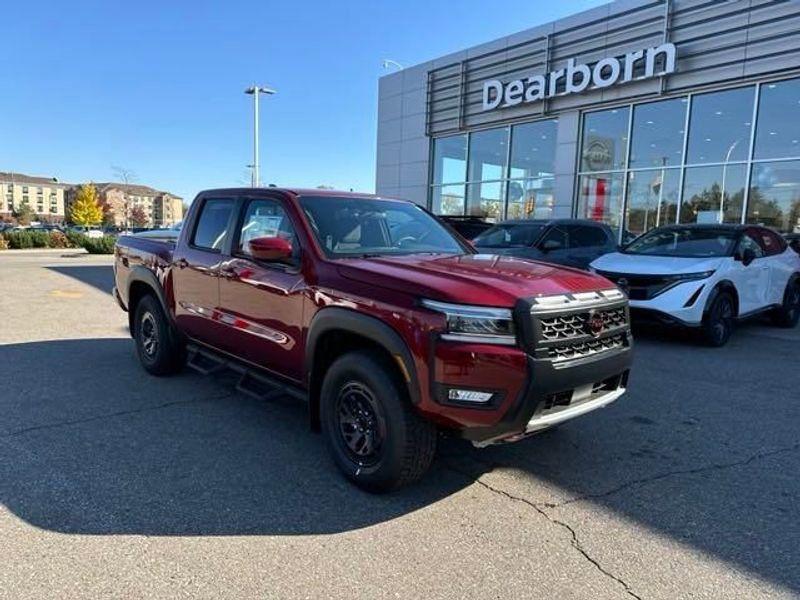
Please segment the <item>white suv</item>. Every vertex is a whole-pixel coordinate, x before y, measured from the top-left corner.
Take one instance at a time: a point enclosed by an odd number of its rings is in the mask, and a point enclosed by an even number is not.
[[[699,328],[709,344],[719,347],[727,343],[736,320],[769,310],[776,324],[785,327],[794,327],[800,319],[800,256],[790,248],[782,237],[771,230],[761,226],[707,225],[675,225],[655,229],[641,236],[619,251],[600,257],[591,264],[591,269],[616,283],[629,297],[631,310],[634,315],[654,317],[661,322]]]

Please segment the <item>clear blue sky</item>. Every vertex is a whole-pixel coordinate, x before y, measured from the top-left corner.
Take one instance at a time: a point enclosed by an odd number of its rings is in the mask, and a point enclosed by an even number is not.
[[[380,60],[387,57],[409,66],[604,3],[592,0],[562,0],[558,2],[511,0],[506,2],[414,0],[339,2],[313,0],[287,2],[221,1],[38,2],[34,1],[7,2],[2,10],[4,27],[0,42],[0,71],[4,83],[0,98],[0,169],[57,177],[71,182],[112,180],[112,164],[134,170],[140,182],[190,198],[205,187],[249,184],[246,165],[251,162],[251,99],[241,92],[254,81],[274,86],[280,93],[262,101],[262,180],[280,185],[313,186],[324,184],[346,189],[373,191],[378,79],[383,73]]]

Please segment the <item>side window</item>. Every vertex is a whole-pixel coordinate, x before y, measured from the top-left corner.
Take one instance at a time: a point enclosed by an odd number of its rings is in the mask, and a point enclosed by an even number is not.
[[[602,228],[585,225],[570,227],[570,239],[571,247],[575,248],[586,247],[601,247],[609,244],[609,239],[606,233]]]
[[[209,199],[204,201],[192,239],[192,245],[199,248],[217,252],[221,251],[227,235],[227,227],[234,205],[234,199]]]
[[[557,242],[559,248],[564,249],[568,248],[568,235],[565,230],[559,227],[552,227],[545,235],[539,244],[542,248],[550,242]]]
[[[785,251],[785,243],[781,237],[775,233],[767,229],[759,229],[752,232],[761,246],[767,256],[777,255]]]
[[[249,242],[254,239],[268,237],[278,237],[294,243],[294,230],[288,217],[282,205],[278,201],[266,199],[262,200],[253,200],[248,204],[239,234],[238,243],[236,253],[251,256]]]
[[[749,249],[753,250],[756,258],[760,258],[764,256],[764,252],[761,246],[748,234],[743,234],[739,242],[738,253],[741,255],[745,250]]]

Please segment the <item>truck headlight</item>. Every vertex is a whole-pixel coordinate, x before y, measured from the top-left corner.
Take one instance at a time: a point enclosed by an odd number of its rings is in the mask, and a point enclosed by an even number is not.
[[[447,331],[442,335],[442,339],[455,341],[509,345],[516,345],[516,338],[514,324],[511,310],[486,307],[452,304],[425,299],[421,302],[424,307],[430,310],[444,314],[447,321]]]

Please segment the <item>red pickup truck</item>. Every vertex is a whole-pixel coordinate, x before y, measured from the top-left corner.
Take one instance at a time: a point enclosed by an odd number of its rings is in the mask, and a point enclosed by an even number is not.
[[[411,202],[312,189],[217,189],[200,193],[193,203],[176,242],[121,236],[116,248],[114,297],[129,316],[129,326],[143,367],[154,376],[174,373],[187,363],[204,373],[233,369],[241,374],[239,389],[256,395],[289,394],[308,401],[311,426],[325,433],[333,459],[346,476],[366,490],[386,491],[418,479],[431,465],[439,429],[455,432],[479,446],[520,439],[615,401],[626,389],[632,351],[627,299],[610,281],[590,273],[517,258],[481,254],[431,214]]]

